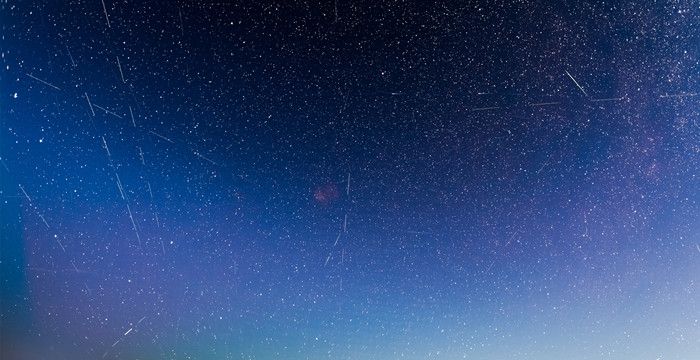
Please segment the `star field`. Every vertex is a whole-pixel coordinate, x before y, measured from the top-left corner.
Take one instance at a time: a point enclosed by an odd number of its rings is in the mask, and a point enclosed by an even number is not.
[[[691,1],[624,2],[490,1],[152,1],[94,0],[58,2],[4,2],[0,4],[2,74],[0,78],[0,359],[700,359],[700,69],[700,5]]]

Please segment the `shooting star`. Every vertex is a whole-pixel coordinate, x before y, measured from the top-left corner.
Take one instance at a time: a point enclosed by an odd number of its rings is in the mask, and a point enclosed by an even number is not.
[[[20,183],[19,186],[19,187],[24,195],[31,205],[32,201],[28,194],[27,193],[24,188]]]
[[[501,108],[499,107],[495,106],[497,107],[489,107],[475,108],[471,110],[472,112],[485,111],[499,109]]]
[[[43,216],[39,211],[37,207],[33,204],[32,200],[21,184],[18,184],[22,192],[29,202],[29,205],[33,208],[35,212],[39,217],[45,225],[48,230],[50,227],[48,223]]]
[[[64,246],[57,235],[54,235],[54,239],[56,239],[56,241],[64,253],[66,252],[66,250]],[[77,269],[76,267],[76,271],[77,273]],[[47,226],[48,228],[48,225]]]
[[[105,136],[101,136],[101,138],[103,142],[103,146],[107,153],[108,157],[111,157],[111,154],[108,146],[104,137]]]
[[[181,36],[185,37],[184,36],[184,28],[182,16],[181,10],[178,6],[178,12],[180,23]]]
[[[73,67],[76,67],[77,65],[74,60],[70,51],[67,45],[65,45],[68,55],[71,61]]]
[[[123,186],[117,173],[115,171],[116,179],[117,187],[118,187],[121,197],[124,200],[126,200],[123,189]]]
[[[218,166],[218,164],[212,160],[206,157],[197,151],[193,151],[194,154],[202,159],[207,161],[214,165]]]
[[[86,99],[90,108],[92,115],[95,116],[94,108],[93,107],[89,98],[88,94],[86,93],[84,93]]]
[[[166,141],[174,144],[174,141],[153,131],[150,131],[148,132]]]
[[[139,247],[142,248],[142,245],[140,235],[138,231],[138,230],[128,203],[126,204],[129,216],[134,230],[139,243]]]
[[[529,105],[529,106],[533,107],[546,106],[557,105],[560,103],[558,102],[543,102],[541,103],[534,103]]]
[[[420,231],[406,230],[405,233],[416,235],[432,235],[432,233],[430,232],[424,231]]]
[[[335,247],[338,243],[341,237],[342,233],[343,232],[339,232],[338,236],[337,237],[333,246]]]
[[[145,166],[145,160],[143,151],[141,147],[137,146],[139,153],[139,157],[143,165]]]
[[[572,75],[567,71],[565,69],[565,71],[568,76],[574,83],[585,96],[588,97],[588,95],[585,91]]]
[[[57,90],[61,90],[60,88],[48,82],[38,78],[30,74],[27,74],[27,76],[44,84],[53,88]]]
[[[96,104],[93,104],[93,106],[104,111],[104,112],[112,115],[120,119],[123,117],[111,111]]]
[[[118,67],[120,74],[122,82],[125,83],[125,81],[122,69],[118,55],[116,58]]]
[[[128,106],[130,115],[132,122],[132,124],[135,128],[136,126],[136,125],[133,113],[131,106]]]
[[[108,26],[108,28],[111,28],[111,26],[108,15],[106,7],[104,0],[100,0],[102,1],[103,9],[106,20],[106,22]]]
[[[610,102],[621,101],[626,99],[626,97],[620,97],[616,98],[612,98],[594,99],[589,100],[592,102]]]
[[[45,225],[48,230],[50,227],[48,223],[42,214],[38,213],[38,212],[35,208],[35,211],[37,211],[37,214]],[[60,245],[60,242],[59,243]],[[65,252],[65,249],[64,250]]]
[[[699,93],[682,93],[680,94],[675,94],[671,95],[667,94],[661,95],[660,98],[679,98],[690,97],[694,97],[699,95]]]

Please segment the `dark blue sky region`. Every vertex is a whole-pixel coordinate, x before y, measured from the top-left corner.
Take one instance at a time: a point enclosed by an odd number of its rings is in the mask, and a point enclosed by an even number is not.
[[[175,2],[88,0],[1,3],[0,169],[1,223],[0,359],[699,359],[700,347],[700,7],[692,1],[574,2],[337,1]]]

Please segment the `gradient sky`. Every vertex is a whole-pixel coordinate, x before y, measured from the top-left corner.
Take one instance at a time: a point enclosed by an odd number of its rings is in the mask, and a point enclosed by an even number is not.
[[[536,1],[331,1],[171,2],[94,0],[2,2],[1,10],[0,149],[1,219],[0,358],[5,359],[640,359],[700,359],[700,7],[693,1],[586,2]]]

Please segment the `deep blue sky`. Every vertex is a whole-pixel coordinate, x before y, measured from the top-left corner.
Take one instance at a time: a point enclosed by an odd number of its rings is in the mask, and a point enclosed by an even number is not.
[[[21,2],[1,4],[0,177],[2,199],[0,357],[10,359],[660,359],[697,359],[700,352],[700,34],[700,9],[697,4],[665,1],[620,4],[577,2],[328,1],[324,2],[145,2],[96,0],[64,2]]]

